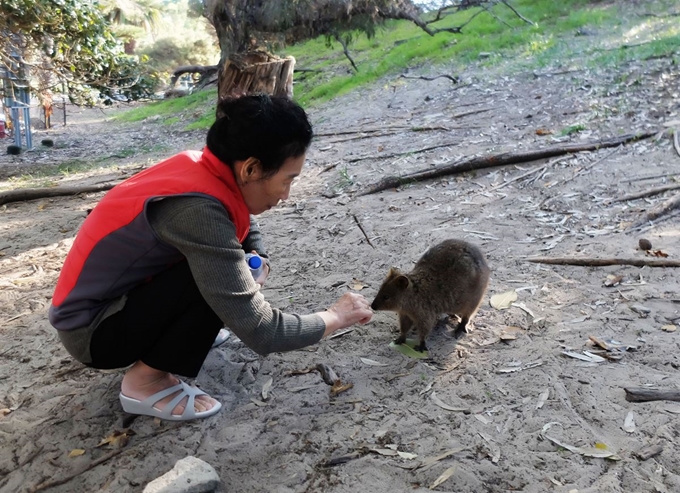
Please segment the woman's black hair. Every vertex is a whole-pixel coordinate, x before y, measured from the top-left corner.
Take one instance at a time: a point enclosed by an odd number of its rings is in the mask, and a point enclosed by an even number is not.
[[[304,110],[296,103],[286,97],[259,94],[220,101],[217,113],[223,116],[212,125],[207,135],[207,148],[220,160],[233,168],[235,161],[244,161],[251,157],[257,158],[261,162],[264,178],[276,174],[286,160],[292,157],[299,157],[307,151],[313,135],[312,127]]]

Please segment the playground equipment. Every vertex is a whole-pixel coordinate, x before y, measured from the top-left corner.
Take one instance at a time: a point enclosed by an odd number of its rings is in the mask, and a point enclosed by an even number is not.
[[[26,66],[21,60],[21,56],[17,53],[11,53],[8,66],[0,66],[0,79],[4,95],[4,111],[9,113],[9,119],[13,132],[15,145],[21,148],[32,149],[33,147],[30,114],[30,88],[28,82],[28,72]]]

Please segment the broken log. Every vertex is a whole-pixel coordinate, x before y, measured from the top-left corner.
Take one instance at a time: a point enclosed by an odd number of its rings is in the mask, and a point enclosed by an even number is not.
[[[644,214],[642,218],[635,222],[630,227],[634,229],[640,227],[669,213],[675,209],[680,207],[680,194],[676,194],[676,195],[665,201]]]
[[[630,402],[644,402],[660,400],[664,400],[680,402],[680,390],[664,390],[641,388],[624,388],[626,395],[626,400]]]
[[[657,132],[646,132],[642,133],[630,134],[596,142],[580,144],[570,144],[562,146],[556,146],[525,152],[509,152],[492,155],[467,158],[439,167],[425,169],[401,176],[388,176],[373,184],[357,194],[359,196],[376,193],[387,189],[394,188],[407,184],[459,173],[488,168],[529,162],[574,153],[614,147],[624,144],[653,137]]]
[[[87,186],[62,187],[46,188],[40,188],[20,189],[0,192],[0,205],[15,202],[62,196],[76,195],[82,193],[95,193],[109,190],[114,187],[117,183],[106,183],[106,184]]]
[[[263,51],[258,50],[240,54],[233,54],[227,61],[219,74],[218,87],[218,101],[233,97],[239,97],[243,95],[262,93],[275,96],[284,96],[292,98],[293,94],[293,75],[295,63],[295,58],[291,56],[284,58],[280,58]],[[218,109],[217,118],[222,116]]]
[[[529,262],[546,264],[559,265],[588,266],[598,267],[616,265],[628,265],[641,267],[645,266],[654,267],[680,267],[680,261],[675,260],[643,258],[639,259],[633,258],[604,258],[600,259],[596,258],[548,257],[537,257],[525,259]]]

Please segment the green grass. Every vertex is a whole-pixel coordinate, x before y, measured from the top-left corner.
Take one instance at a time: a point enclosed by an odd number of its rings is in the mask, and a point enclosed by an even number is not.
[[[172,116],[163,122],[166,124],[172,124],[184,120],[190,120],[192,126],[196,120],[208,122],[208,113],[213,112],[213,117],[208,126],[214,121],[214,104],[217,98],[217,89],[209,89],[207,90],[199,91],[188,96],[153,102],[125,112],[115,116],[114,119],[123,122],[135,122],[143,120],[147,118],[157,116],[171,115]]]
[[[517,17],[510,9],[499,3],[493,10],[494,16],[484,11],[462,29],[462,34],[442,33],[430,36],[412,23],[405,21],[388,21],[371,40],[361,33],[354,33],[350,51],[360,70],[356,74],[337,43],[328,48],[324,36],[280,50],[280,56],[294,55],[298,68],[312,69],[318,72],[295,73],[295,99],[305,107],[313,106],[391,75],[399,74],[410,68],[432,66],[432,73],[447,73],[457,75],[472,64],[483,70],[501,71],[508,74],[548,67],[609,68],[629,61],[680,53],[680,24],[675,17],[664,17],[677,3],[670,0],[659,0],[646,3],[638,11],[655,12],[659,17],[634,15],[633,6],[594,0],[512,0],[512,5],[525,17],[536,24],[529,24]],[[172,115],[164,122],[170,124],[186,122],[185,130],[206,129],[214,122],[215,89],[196,93],[187,97],[152,103],[119,116],[122,121],[139,121],[154,115]],[[430,27],[437,28],[461,26],[477,12],[472,9],[447,17]],[[598,37],[589,36],[594,31]]]
[[[440,33],[432,37],[408,21],[390,21],[370,40],[357,34],[350,51],[359,68],[359,73],[348,72],[349,64],[336,44],[333,52],[325,48],[325,39],[321,38],[287,49],[284,53],[294,55],[300,67],[327,71],[333,66],[336,74],[323,73],[309,76],[295,84],[295,97],[304,106],[324,101],[376,80],[388,74],[402,71],[406,68],[426,64],[445,64],[456,72],[473,63],[478,63],[482,66],[496,66],[500,60],[511,58],[530,59],[537,64],[536,59],[556,46],[558,37],[586,26],[598,26],[616,19],[616,9],[612,6],[589,5],[585,0],[566,0],[559,2],[543,0],[521,0],[512,3],[523,15],[537,24],[531,25],[523,21],[502,4],[492,10],[498,19],[486,12],[476,16],[463,30],[463,34]],[[472,17],[477,10],[468,10],[448,17],[432,26],[440,28],[460,26]],[[491,55],[480,61],[480,53]]]
[[[576,124],[567,127],[563,129],[560,133],[561,136],[565,136],[572,135],[572,134],[580,132],[586,129],[586,126],[583,124]]]

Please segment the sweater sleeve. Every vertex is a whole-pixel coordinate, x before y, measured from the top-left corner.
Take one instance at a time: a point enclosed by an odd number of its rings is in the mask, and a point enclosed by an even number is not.
[[[255,250],[262,258],[268,259],[268,256],[262,235],[260,231],[259,226],[254,216],[250,215],[250,227],[249,232],[242,244],[242,248],[247,254]]]
[[[149,204],[147,208],[147,216],[151,226],[160,240],[178,249],[186,258],[197,285],[205,300],[225,324],[230,329],[249,347],[261,355],[276,352],[295,350],[319,342],[325,330],[325,325],[321,317],[315,314],[305,315],[286,314],[272,307],[264,298],[246,265],[244,251],[236,236],[236,229],[223,206],[218,202],[206,197],[183,196],[166,198]]]

